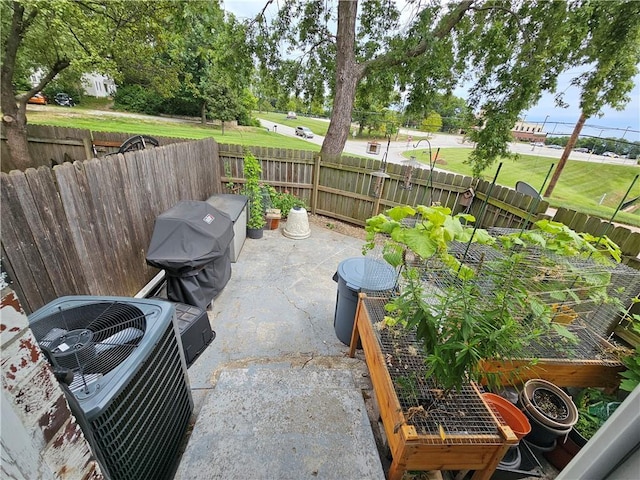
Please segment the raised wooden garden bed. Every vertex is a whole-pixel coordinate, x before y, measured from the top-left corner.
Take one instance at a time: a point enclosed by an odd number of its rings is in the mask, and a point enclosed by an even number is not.
[[[620,381],[619,373],[625,368],[616,355],[616,347],[585,326],[577,325],[567,327],[578,337],[579,341],[577,345],[561,347],[561,340],[557,337],[545,339],[545,343],[531,349],[531,358],[527,359],[508,361],[484,361],[484,370],[491,373],[498,374],[503,382],[507,382],[517,372],[517,381],[522,382],[535,378],[541,378],[561,387],[600,387],[612,389],[617,387]]]
[[[385,298],[368,297],[360,293],[349,356],[354,356],[359,340],[364,351],[385,431],[393,459],[388,475],[389,480],[400,480],[406,470],[474,470],[473,480],[489,479],[510,445],[517,443],[517,439],[511,429],[499,419],[482,398],[479,387],[474,384],[467,385],[460,392],[446,393],[425,379],[423,363],[414,337],[405,329],[379,328],[383,317]]]

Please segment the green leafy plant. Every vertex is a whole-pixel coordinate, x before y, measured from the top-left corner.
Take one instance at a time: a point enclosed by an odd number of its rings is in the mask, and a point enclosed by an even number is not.
[[[574,427],[577,432],[583,437],[588,440],[592,437],[609,416],[619,404],[614,396],[606,394],[602,390],[595,388],[584,388],[576,397],[574,402],[577,406],[579,415],[578,420]]]
[[[620,389],[630,392],[640,385],[640,344],[637,344],[632,354],[623,357],[622,361],[627,369],[620,374],[623,378],[623,379],[620,385]],[[631,327],[636,333],[640,334],[640,315],[634,314],[631,321]]]
[[[297,207],[307,208],[305,202],[286,190],[282,192],[277,191],[272,185],[266,186],[271,202],[272,207],[280,210],[283,219],[285,219],[292,208]]]
[[[260,161],[250,152],[246,152],[244,159],[244,168],[245,184],[242,193],[248,197],[249,205],[249,215],[247,221],[247,227],[251,229],[259,229],[264,227],[265,223],[262,194],[260,183],[260,176],[262,172]]]
[[[527,347],[543,335],[553,333],[570,346],[576,339],[563,325],[552,322],[551,304],[545,296],[531,293],[532,275],[538,271],[527,257],[528,248],[541,249],[554,255],[612,256],[610,249],[615,253],[615,244],[607,244],[608,248],[593,245],[592,239],[577,234],[561,224],[545,221],[536,224],[537,230],[519,232],[494,238],[483,229],[473,229],[469,224],[476,220],[470,215],[451,215],[450,209],[444,207],[404,206],[395,208],[366,221],[367,240],[363,253],[375,248],[381,234],[383,239],[382,256],[391,265],[401,270],[400,291],[384,306],[388,314],[384,320],[389,326],[398,324],[414,329],[418,340],[422,345],[427,372],[444,390],[459,389],[465,382],[485,380],[493,387],[499,387],[503,380],[500,375],[487,373],[483,367],[483,360],[507,360],[527,358]],[[451,253],[450,244],[454,241],[483,243],[493,253],[470,266]],[[571,282],[590,282],[576,273]]]

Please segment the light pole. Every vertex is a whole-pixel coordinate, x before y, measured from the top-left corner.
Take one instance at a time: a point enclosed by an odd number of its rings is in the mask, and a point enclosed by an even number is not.
[[[593,145],[593,146],[590,153],[589,154],[588,160],[590,159],[592,154],[595,149],[596,144],[596,140],[594,140]],[[603,130],[601,130],[597,138],[598,141],[599,141],[602,134],[604,132],[604,128]],[[604,159],[603,160],[604,162]]]
[[[629,126],[627,126],[621,138],[621,139],[625,139],[624,138],[627,132],[631,127]]]
[[[547,121],[550,115],[546,115],[546,116],[543,122],[541,129],[541,130],[544,134],[544,128]]]

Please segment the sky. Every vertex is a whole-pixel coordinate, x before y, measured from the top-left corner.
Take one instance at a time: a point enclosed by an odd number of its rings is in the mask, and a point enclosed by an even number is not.
[[[610,108],[604,108],[602,117],[595,116],[587,120],[585,126],[582,131],[582,135],[623,138],[632,141],[640,141],[640,74],[634,78],[634,89],[629,93],[630,100],[621,112]],[[555,134],[562,133],[570,134],[580,115],[579,100],[579,89],[570,86],[569,82],[573,77],[570,73],[560,74],[558,81],[558,92],[565,92],[564,101],[570,105],[568,108],[560,108],[555,105],[554,95],[550,94],[544,95],[536,106],[523,113],[521,116],[526,115],[526,122],[543,122],[547,116],[545,129],[549,134],[555,128]]]
[[[521,118],[527,122],[544,124],[544,130],[549,134],[570,134],[580,115],[579,100],[579,89],[570,85],[570,81],[576,74],[569,71],[560,75],[558,79],[558,92],[564,92],[564,102],[569,104],[569,108],[560,108],[555,105],[555,94],[545,94],[535,106],[521,114]],[[602,117],[593,117],[587,120],[581,134],[583,136],[623,138],[630,141],[640,141],[640,74],[635,77],[635,85],[630,95],[630,101],[621,112],[610,108],[604,108]],[[240,18],[251,18],[265,6],[267,0],[222,0],[224,8]],[[466,93],[468,88],[463,85],[455,89],[455,94],[466,99]],[[275,11],[277,2],[267,10]],[[405,4],[404,0],[394,0],[400,4]],[[407,9],[403,10],[407,15]]]

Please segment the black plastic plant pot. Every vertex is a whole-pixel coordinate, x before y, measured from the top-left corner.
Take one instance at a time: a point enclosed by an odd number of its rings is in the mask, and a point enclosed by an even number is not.
[[[569,395],[557,386],[543,379],[533,379],[526,382],[520,394],[519,399],[524,411],[528,412],[530,416],[536,419],[540,424],[544,425],[553,431],[567,432],[574,426],[578,419],[578,411],[576,406]]]
[[[524,437],[526,441],[533,446],[543,451],[554,448],[558,437],[567,435],[571,429],[571,426],[565,431],[553,429],[542,423],[527,410],[523,410],[531,425],[531,432]]]
[[[259,239],[263,237],[263,228],[256,229],[247,227],[247,232],[246,234],[248,238],[253,239]]]
[[[571,398],[562,390],[550,382],[540,379],[534,379],[526,382],[519,396],[519,401],[531,425],[531,432],[525,437],[527,441],[540,449],[546,449],[552,447],[557,438],[569,434],[578,419],[578,410]]]

